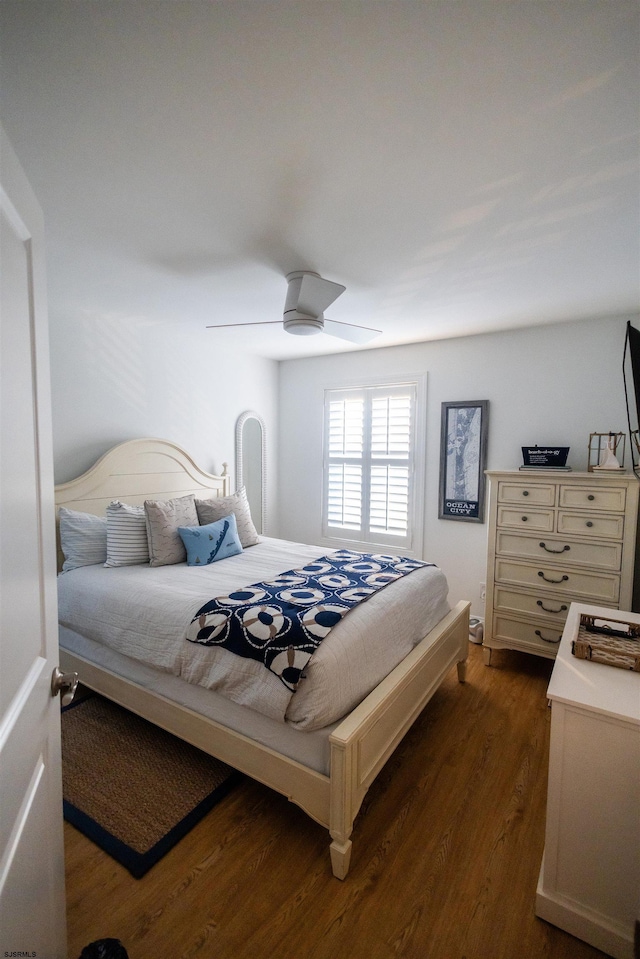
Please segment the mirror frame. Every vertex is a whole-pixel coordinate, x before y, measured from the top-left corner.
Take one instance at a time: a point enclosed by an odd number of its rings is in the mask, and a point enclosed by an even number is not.
[[[260,522],[260,533],[266,536],[266,507],[267,503],[266,496],[266,425],[261,415],[251,409],[241,413],[236,422],[235,441],[235,461],[236,491],[245,485],[244,480],[242,460],[243,448],[243,429],[248,420],[256,420],[260,426],[261,436],[261,471],[262,481],[261,485],[260,506],[261,513]]]

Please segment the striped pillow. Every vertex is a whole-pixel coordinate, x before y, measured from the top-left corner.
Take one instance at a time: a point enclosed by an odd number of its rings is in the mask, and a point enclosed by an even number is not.
[[[62,568],[63,572],[88,565],[104,564],[107,556],[107,524],[105,518],[61,507],[59,513],[60,545],[65,558]]]
[[[108,567],[116,567],[149,563],[149,554],[144,506],[130,506],[114,500],[107,508],[107,559],[104,565]]]

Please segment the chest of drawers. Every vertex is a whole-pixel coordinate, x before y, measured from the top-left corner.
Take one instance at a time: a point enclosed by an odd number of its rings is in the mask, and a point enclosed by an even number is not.
[[[489,514],[486,611],[483,647],[485,663],[490,664],[492,648],[513,648],[549,658],[555,658],[570,603],[581,602],[631,610],[635,559],[639,482],[633,473],[558,473],[543,471],[489,471]]]

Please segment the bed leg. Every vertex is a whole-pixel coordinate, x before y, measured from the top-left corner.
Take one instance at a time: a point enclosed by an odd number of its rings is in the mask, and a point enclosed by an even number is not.
[[[467,663],[467,659],[460,661],[457,664],[458,681],[461,683],[464,683],[466,679]]]
[[[352,846],[352,841],[340,842],[334,839],[330,846],[330,851],[333,875],[337,878],[341,880],[345,879],[349,871]]]

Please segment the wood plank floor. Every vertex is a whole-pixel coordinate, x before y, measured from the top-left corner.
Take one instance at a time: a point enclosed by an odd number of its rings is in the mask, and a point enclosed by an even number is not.
[[[279,795],[247,779],[141,880],[137,880],[65,822],[69,947],[69,959],[76,959],[85,944],[100,937],[119,937],[133,959],[498,959],[596,959],[604,954],[534,916],[535,891],[543,848],[550,711],[545,698],[552,662],[510,651],[494,652],[492,667],[483,666],[480,647],[470,645],[468,682],[460,686],[454,669],[369,791],[355,828],[352,868],[344,883],[331,877],[327,832]]]

